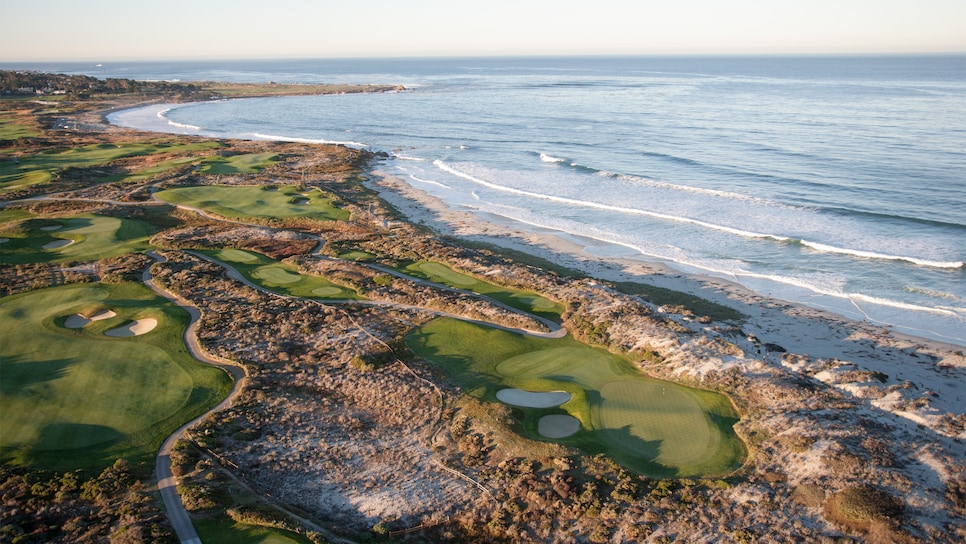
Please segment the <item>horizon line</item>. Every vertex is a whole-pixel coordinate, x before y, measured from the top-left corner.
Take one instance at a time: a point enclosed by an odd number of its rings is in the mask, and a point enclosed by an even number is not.
[[[570,53],[522,53],[446,55],[401,55],[315,56],[249,56],[173,57],[118,58],[56,58],[21,60],[0,59],[0,64],[61,63],[101,63],[200,62],[292,61],[325,60],[438,60],[485,59],[596,58],[777,58],[910,57],[947,56],[966,56],[966,50],[961,51],[893,51],[871,52],[791,52],[769,53]]]

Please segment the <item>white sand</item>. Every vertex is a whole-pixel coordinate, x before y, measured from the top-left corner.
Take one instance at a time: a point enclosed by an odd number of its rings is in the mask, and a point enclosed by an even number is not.
[[[52,225],[50,226],[41,227],[40,231],[41,230],[46,231],[55,231],[60,229],[63,227],[60,225]]]
[[[86,317],[80,314],[75,314],[68,317],[65,321],[64,326],[73,329],[86,327],[86,326],[95,321],[103,320],[112,318],[116,316],[116,313],[110,310],[103,310],[90,317]]]
[[[109,330],[105,332],[105,335],[115,337],[129,337],[142,335],[154,329],[158,323],[157,319],[153,318],[145,318],[133,322],[124,326]]]
[[[579,431],[581,426],[579,420],[569,415],[557,414],[542,417],[538,422],[538,433],[547,438],[562,438],[570,436]]]
[[[541,392],[533,392],[510,388],[498,391],[496,395],[499,400],[507,404],[524,407],[541,408],[548,408],[558,406],[570,400],[572,396],[569,392],[563,391]]]
[[[8,238],[0,238],[0,244],[6,243],[10,241],[10,239]]]
[[[42,249],[48,250],[53,249],[58,249],[67,246],[75,242],[73,240],[65,239],[59,239],[61,240],[56,240],[48,243],[42,246]]]

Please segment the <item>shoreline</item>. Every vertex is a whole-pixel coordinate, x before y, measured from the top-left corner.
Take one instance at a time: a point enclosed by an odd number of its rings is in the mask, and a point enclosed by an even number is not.
[[[947,369],[961,373],[966,371],[966,358],[964,346],[896,331],[885,326],[855,320],[822,309],[769,297],[722,278],[680,272],[663,263],[618,258],[609,259],[589,253],[579,244],[562,235],[527,230],[489,221],[468,210],[453,210],[441,200],[380,169],[377,164],[370,172],[371,178],[368,184],[412,223],[424,226],[439,234],[516,250],[580,272],[602,281],[640,283],[690,294],[733,309],[747,316],[739,324],[743,332],[764,344],[779,346],[789,353],[820,359],[855,364],[872,371],[882,372],[898,383],[908,381],[938,394],[932,407],[942,412],[963,413],[965,397],[961,390],[963,377],[940,376]],[[919,353],[932,360],[934,365],[909,365],[909,355]],[[773,363],[782,364],[782,352],[762,354],[776,359]]]
[[[558,246],[566,246],[564,253],[575,256],[580,263],[594,261],[616,265],[622,270],[661,270],[660,280],[669,284],[657,283],[654,277],[648,278],[648,284],[693,294],[697,291],[707,291],[704,284],[725,282],[732,289],[742,289],[754,296],[817,310],[836,319],[865,324],[909,337],[966,348],[966,322],[952,310],[946,312],[943,308],[919,307],[901,300],[878,299],[864,293],[832,292],[801,285],[786,278],[765,276],[751,272],[730,276],[728,272],[702,269],[688,264],[666,261],[620,247],[621,244],[542,226],[517,222],[513,219],[474,210],[454,208],[454,212],[472,213],[474,217],[466,216],[471,223],[485,223],[495,228],[517,233],[518,240],[526,240],[532,236],[543,240],[554,239],[553,243],[528,243],[522,251],[527,252],[534,246],[548,246],[556,253],[560,253]],[[144,110],[147,115],[129,119],[118,119],[111,113],[112,126],[209,138],[236,138],[250,140],[272,140],[341,145],[359,149],[378,150],[357,142],[317,140],[252,133],[240,134],[223,134],[209,133],[199,128],[180,124],[156,115],[156,111],[163,111],[186,103],[159,103]],[[698,279],[698,285],[681,286],[682,282],[668,279],[679,276]],[[403,179],[404,183],[420,193],[427,192]],[[636,281],[623,276],[616,281]],[[477,233],[469,232],[470,239]]]
[[[959,390],[965,377],[940,376],[947,370],[966,372],[966,347],[939,339],[898,331],[890,326],[857,320],[828,310],[761,294],[730,280],[705,274],[680,271],[663,262],[596,255],[586,250],[588,244],[580,244],[577,236],[548,229],[528,229],[501,218],[490,220],[471,210],[455,210],[438,198],[381,169],[384,165],[373,164],[369,171],[371,179],[367,184],[403,214],[409,222],[427,227],[439,234],[516,250],[577,271],[595,279],[611,282],[632,282],[689,294],[735,310],[746,316],[739,324],[741,331],[760,345],[779,346],[781,351],[769,353],[765,350],[755,355],[769,360],[770,364],[783,365],[784,351],[814,360],[841,362],[890,376],[890,384],[912,383],[921,389],[939,394],[932,404],[930,418],[947,413],[962,414],[964,410]],[[149,128],[115,124],[104,118],[113,129],[173,133],[170,126]],[[908,412],[909,419],[926,419],[918,412]],[[908,363],[929,360],[928,365]],[[190,133],[185,136],[212,137]]]

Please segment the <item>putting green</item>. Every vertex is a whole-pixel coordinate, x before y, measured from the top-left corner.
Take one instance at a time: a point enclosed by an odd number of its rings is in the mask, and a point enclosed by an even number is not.
[[[361,298],[355,291],[328,281],[322,277],[300,273],[295,266],[273,260],[261,254],[238,249],[205,250],[201,252],[236,269],[247,279],[260,286],[277,293],[291,296],[320,299],[356,300]]]
[[[68,218],[52,220],[32,220],[22,223],[13,230],[9,229],[0,231],[0,235],[11,240],[4,245],[0,262],[14,264],[42,262],[91,261],[145,250],[151,247],[148,241],[155,228],[149,224],[142,221],[86,214]]]
[[[543,408],[516,408],[524,414],[522,433],[541,440],[549,420],[541,419],[548,415],[570,415],[581,422],[581,429],[574,434],[560,437],[557,441],[577,446],[591,453],[604,453],[629,468],[652,476],[699,477],[725,474],[741,465],[746,450],[732,429],[738,418],[729,400],[722,395],[650,378],[642,374],[624,358],[577,342],[571,338],[553,340],[536,338],[449,319],[436,319],[413,332],[407,339],[409,346],[419,355],[437,364],[472,396],[498,402],[497,392],[508,386],[534,392],[567,391],[574,397],[559,407]]]
[[[559,322],[560,316],[564,309],[562,305],[533,292],[519,290],[496,285],[453,270],[445,265],[437,262],[419,261],[398,269],[399,271],[419,278],[484,295],[512,307],[541,317]]]
[[[293,186],[198,186],[170,189],[156,193],[156,197],[169,203],[203,209],[231,219],[264,218],[268,219],[302,217],[321,221],[348,220],[349,212],[334,206],[332,199],[317,190],[312,190],[306,193]]]
[[[272,285],[279,286],[294,283],[299,281],[303,278],[300,274],[291,272],[279,266],[267,266],[255,270],[252,275],[261,280],[267,285]]]
[[[76,284],[5,297],[0,308],[0,322],[5,327],[4,340],[0,345],[0,406],[4,415],[0,451],[3,462],[53,470],[94,469],[108,465],[118,457],[149,459],[166,436],[181,424],[217,403],[230,390],[230,379],[222,370],[203,365],[189,356],[182,338],[188,317],[184,311],[136,282],[111,285]],[[147,316],[158,321],[157,328],[144,336],[110,337],[105,332]],[[91,322],[82,328],[67,328],[67,319],[76,314],[93,315],[109,309],[117,315]]]

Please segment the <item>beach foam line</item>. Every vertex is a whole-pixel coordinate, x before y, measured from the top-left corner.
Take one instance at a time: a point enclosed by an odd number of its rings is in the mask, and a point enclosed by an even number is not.
[[[542,162],[551,163],[562,163],[567,162],[566,159],[562,158],[555,157],[544,153],[539,153],[539,157]]]
[[[943,306],[932,307],[892,300],[859,293],[851,293],[824,288],[808,281],[794,277],[756,273],[739,270],[724,270],[699,263],[650,252],[634,244],[604,237],[586,232],[576,232],[559,227],[542,224],[491,211],[487,213],[537,228],[556,231],[567,235],[576,236],[630,249],[645,258],[701,270],[714,276],[732,278],[736,283],[744,285],[739,277],[758,279],[802,289],[817,295],[826,296],[850,302],[854,305],[856,301],[910,311],[923,312],[966,320],[966,308]]]
[[[838,247],[804,240],[798,240],[797,243],[817,251],[831,253],[843,254],[862,258],[873,259],[901,261],[907,262],[919,266],[951,269],[964,268],[964,261],[937,261],[905,256],[892,255],[862,250],[858,250]]]
[[[167,117],[167,113],[174,109],[173,106],[165,109],[158,111],[156,115],[160,119],[166,122],[168,125],[188,130],[197,131],[203,130],[199,126],[182,123],[175,121]]]
[[[538,193],[505,186],[483,180],[452,167],[438,159],[433,162],[440,169],[453,175],[495,190],[564,204],[629,214],[645,216],[663,220],[689,224],[709,229],[749,238],[764,239],[770,239],[778,241],[788,241],[789,237],[777,235],[753,232],[690,218],[631,208]]]
[[[408,177],[413,180],[417,182],[437,186],[441,188],[452,190],[452,187],[437,181],[425,179],[419,177],[413,174],[407,172]],[[399,168],[404,172],[406,170]]]
[[[274,141],[284,141],[302,143],[325,144],[343,145],[350,147],[365,148],[369,147],[367,144],[353,141],[342,141],[319,139],[313,139],[291,136],[271,135],[260,133],[251,133],[252,136],[258,139]]]

